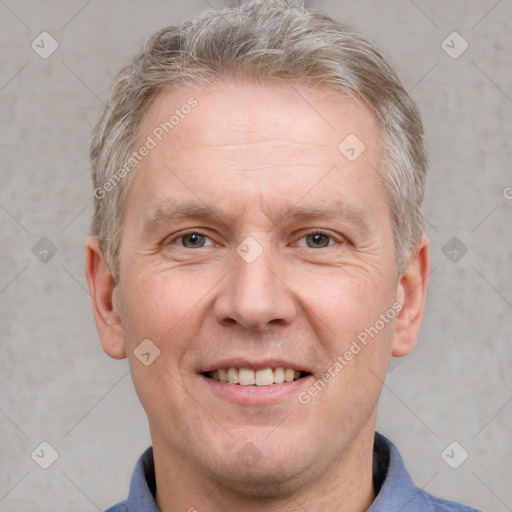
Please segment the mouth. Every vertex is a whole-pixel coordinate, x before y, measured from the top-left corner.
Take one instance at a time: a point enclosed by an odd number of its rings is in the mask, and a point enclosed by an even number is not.
[[[311,373],[293,368],[277,367],[273,368],[271,367],[256,369],[245,367],[231,367],[227,368],[221,368],[209,371],[202,372],[202,375],[210,379],[224,383],[232,384],[242,386],[270,386],[276,384],[288,383],[310,376]]]

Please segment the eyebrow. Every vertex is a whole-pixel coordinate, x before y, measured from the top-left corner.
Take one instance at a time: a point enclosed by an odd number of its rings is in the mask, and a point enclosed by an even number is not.
[[[341,200],[337,200],[332,205],[324,207],[311,207],[289,204],[274,210],[268,217],[275,227],[288,219],[295,220],[312,221],[326,219],[343,219],[356,227],[364,236],[371,232],[368,216],[359,209]],[[163,224],[167,224],[184,219],[199,220],[216,219],[226,226],[234,225],[235,218],[230,214],[222,211],[214,206],[193,202],[180,202],[172,200],[167,200],[158,204],[151,215],[145,220],[144,225],[145,230],[151,230]]]

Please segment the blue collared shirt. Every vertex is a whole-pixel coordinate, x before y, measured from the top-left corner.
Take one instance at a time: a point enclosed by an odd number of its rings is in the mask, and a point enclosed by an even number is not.
[[[381,434],[376,433],[376,445],[380,445],[380,461],[376,461],[377,457],[374,449],[374,482],[378,480],[379,493],[367,512],[480,512],[475,509],[461,504],[435,497],[416,487],[406,469],[403,461],[395,445]],[[154,500],[154,493],[156,488],[152,447],[148,448],[139,459],[131,478],[129,495],[127,500],[110,508],[105,512],[159,512]]]

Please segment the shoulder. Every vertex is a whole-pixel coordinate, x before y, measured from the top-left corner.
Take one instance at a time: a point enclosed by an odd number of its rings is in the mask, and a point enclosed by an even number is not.
[[[126,512],[128,511],[128,507],[126,502],[121,502],[106,510],[105,512]]]
[[[380,433],[376,433],[374,451],[374,464],[376,460],[376,453],[382,461],[374,466],[380,468],[378,471],[381,475],[382,485],[374,502],[367,512],[389,512],[393,511],[412,512],[480,512],[468,506],[431,495],[425,491],[416,487],[407,471],[403,460],[398,450],[394,444]]]
[[[104,512],[158,512],[154,499],[156,488],[153,453],[151,446],[141,455],[136,464],[131,478],[128,499],[109,508]]]
[[[463,504],[447,500],[437,497],[431,495],[421,489],[417,489],[418,493],[418,498],[421,502],[423,506],[425,511],[434,512],[481,512],[478,510]]]

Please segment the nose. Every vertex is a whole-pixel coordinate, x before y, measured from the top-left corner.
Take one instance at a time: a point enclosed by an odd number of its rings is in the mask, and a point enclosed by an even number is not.
[[[276,258],[271,258],[270,249],[264,249],[257,259],[251,262],[236,254],[233,268],[222,282],[222,287],[215,302],[214,311],[217,322],[221,325],[227,326],[236,324],[250,331],[262,331],[272,326],[285,325],[291,324],[297,315],[297,307],[292,290],[286,280],[286,276],[282,265],[277,265]]]

